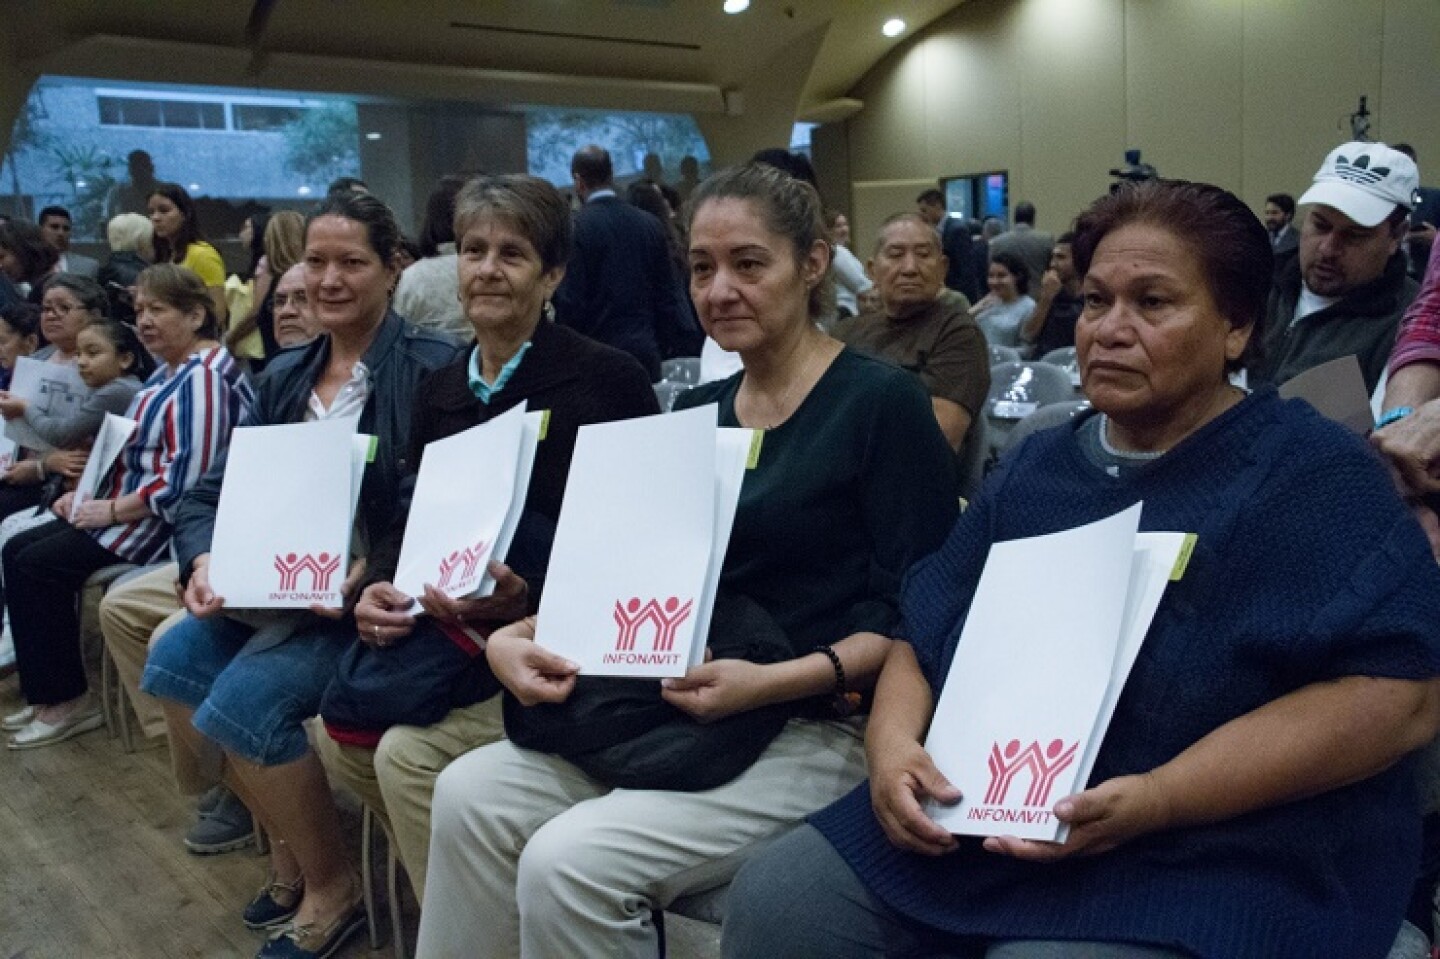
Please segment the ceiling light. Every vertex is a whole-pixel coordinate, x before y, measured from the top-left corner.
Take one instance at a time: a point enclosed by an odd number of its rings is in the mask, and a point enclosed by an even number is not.
[[[882,27],[882,33],[887,37],[895,37],[903,33],[906,28],[906,22],[899,18],[891,18],[884,23]]]
[[[297,194],[301,196],[307,196],[311,194],[311,188],[307,185],[302,185],[297,190]]]
[[[188,188],[189,192],[194,193],[199,192],[200,188],[199,184],[195,183],[189,183]]]
[[[750,4],[750,0],[725,0],[723,7],[724,12],[728,14],[737,14],[746,10]]]
[[[366,132],[366,139],[372,141],[377,141],[382,139],[382,134],[377,131]]]

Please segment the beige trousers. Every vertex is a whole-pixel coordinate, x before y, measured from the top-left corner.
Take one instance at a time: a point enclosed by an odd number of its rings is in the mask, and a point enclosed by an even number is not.
[[[315,747],[330,775],[348,787],[387,823],[418,900],[423,901],[430,837],[431,801],[437,777],[453,760],[478,747],[495,742],[504,736],[500,695],[481,703],[453,710],[439,722],[429,727],[399,726],[386,730],[375,750],[338,743],[319,730]]]
[[[178,566],[172,563],[108,589],[100,605],[99,616],[104,641],[114,660],[119,678],[137,717],[140,729],[148,739],[166,734],[165,718],[159,701],[138,689],[151,641],[162,635],[185,615],[173,587],[178,577]]]
[[[866,775],[860,723],[794,720],[743,775],[721,787],[697,793],[611,789],[557,756],[522,749],[505,740],[474,751],[450,764],[436,783],[429,868],[417,952],[419,959],[607,956],[653,959],[658,949],[651,908],[727,883],[746,859],[765,844],[857,785]]]

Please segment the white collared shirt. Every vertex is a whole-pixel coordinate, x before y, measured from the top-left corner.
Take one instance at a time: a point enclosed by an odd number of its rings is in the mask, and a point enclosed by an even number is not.
[[[351,377],[339,390],[328,410],[313,389],[308,400],[306,418],[307,422],[346,417],[359,417],[370,395],[371,387],[368,369],[363,362],[357,361],[353,367]]]

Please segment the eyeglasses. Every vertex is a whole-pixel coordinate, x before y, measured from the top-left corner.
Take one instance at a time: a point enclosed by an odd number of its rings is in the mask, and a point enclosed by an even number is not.
[[[277,309],[282,308],[288,305],[294,305],[301,308],[307,304],[307,296],[302,290],[290,293],[275,293],[273,300],[273,308]]]
[[[54,304],[46,303],[41,306],[41,315],[63,316],[86,308],[81,304],[72,304],[64,306],[58,306]]]

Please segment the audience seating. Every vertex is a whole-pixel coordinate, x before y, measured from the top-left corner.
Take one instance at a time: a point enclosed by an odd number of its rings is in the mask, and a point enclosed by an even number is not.
[[[701,362],[699,357],[679,357],[663,361],[661,365],[661,381],[696,386],[700,381]]]
[[[373,846],[377,823],[386,842],[386,893],[390,917],[391,949],[394,959],[407,959],[399,874],[401,867],[395,848],[393,836],[384,820],[375,814],[369,804],[362,804],[362,884],[371,950],[379,949],[379,939],[374,885]]]
[[[652,385],[662,412],[668,412],[672,410],[678,396],[692,388],[692,384],[662,380]]]
[[[120,563],[100,569],[87,578],[79,596],[80,624],[80,640],[83,649],[88,650],[92,644],[99,648],[101,686],[100,703],[107,733],[120,738],[125,752],[133,752],[134,746],[123,688],[119,682],[114,662],[100,632],[98,617],[99,603],[107,589],[121,577],[137,568],[134,564]]]
[[[997,345],[989,345],[990,364],[992,368],[1004,364],[1018,362],[1022,359],[1020,352],[1015,348]]]
[[[1090,408],[1089,401],[1081,399],[1055,403],[1041,407],[1021,420],[1011,431],[1006,448],[1014,448],[1027,437],[1036,432],[1056,426],[1066,422]]]
[[[1041,407],[1072,400],[1074,392],[1069,375],[1060,368],[1044,362],[1011,362],[992,367],[991,384],[986,403],[986,415],[989,422],[989,448],[997,455],[1009,447],[1009,435],[1018,423]]]

